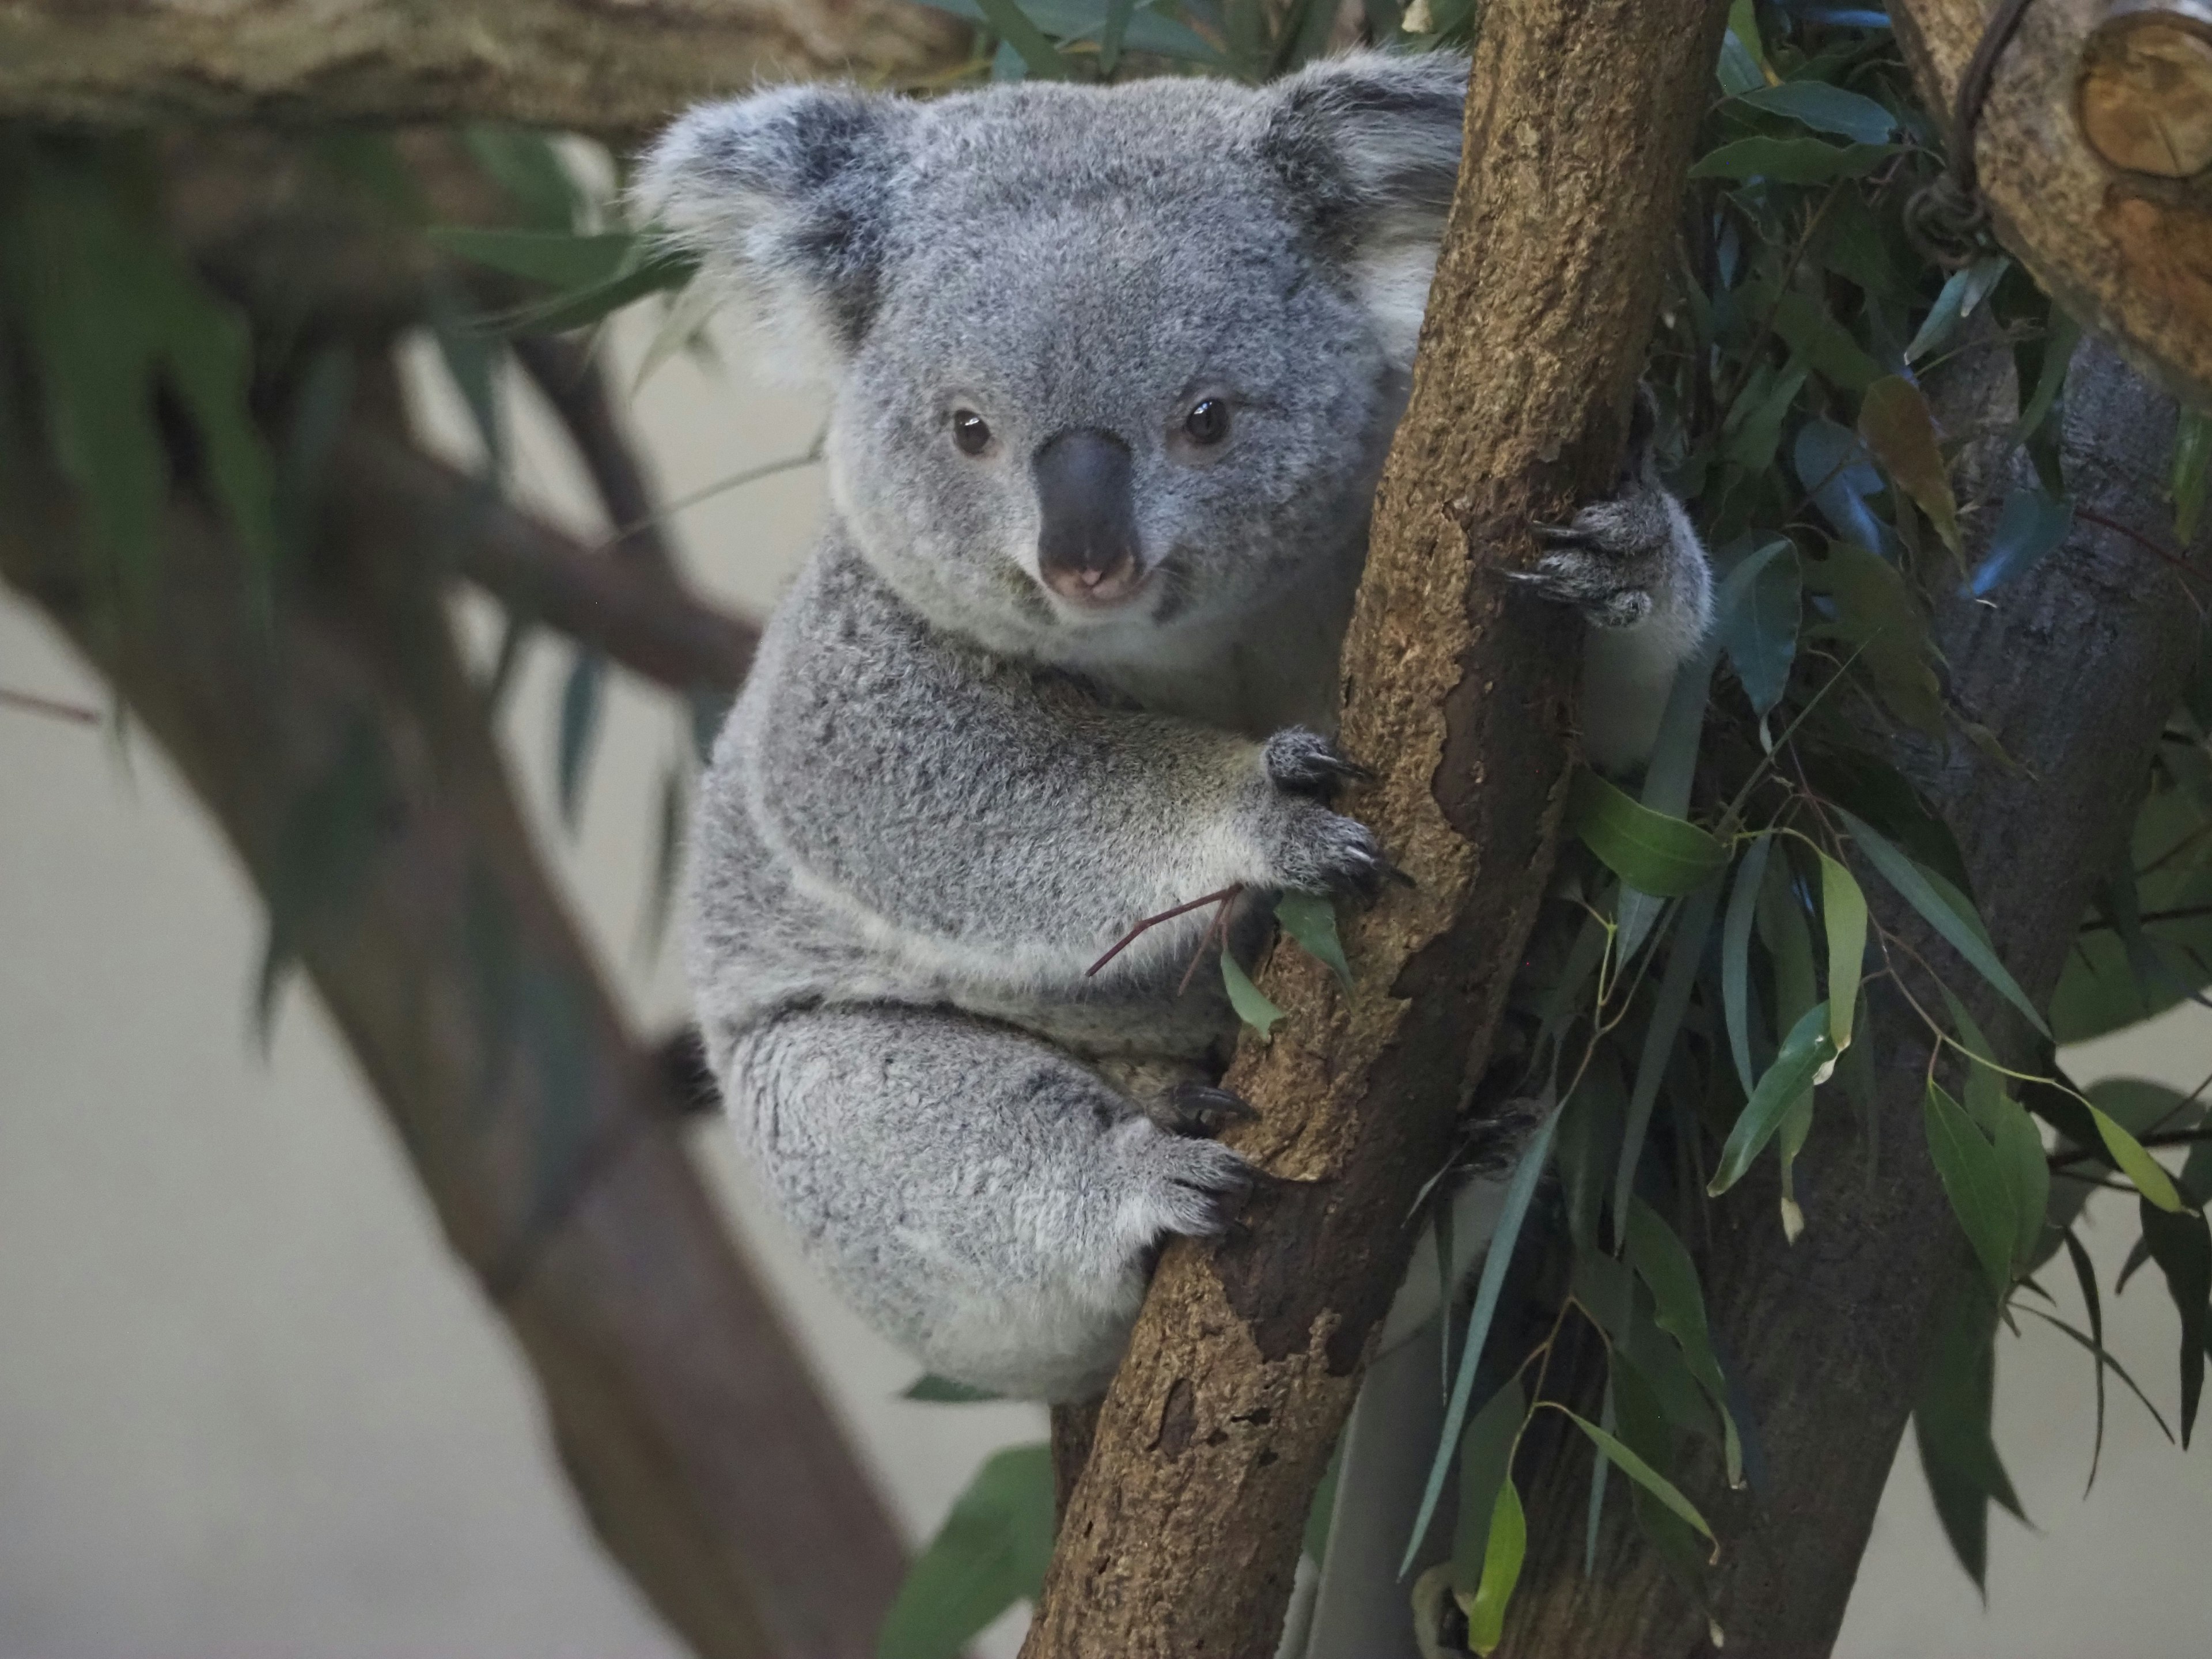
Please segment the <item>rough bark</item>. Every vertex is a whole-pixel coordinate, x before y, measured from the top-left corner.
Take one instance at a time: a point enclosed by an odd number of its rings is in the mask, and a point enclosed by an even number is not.
[[[118,608],[87,580],[66,490],[20,451],[0,521],[0,574],[41,606],[106,678],[175,762],[292,935],[299,957],[382,1102],[452,1243],[508,1322],[540,1383],[555,1443],[602,1538],[696,1652],[721,1659],[866,1659],[904,1570],[901,1541],[778,1317],[742,1261],[684,1148],[664,1066],[629,1036],[542,866],[443,614],[433,548],[453,532],[453,502],[346,475],[345,449],[314,556],[280,589],[271,624],[248,601],[243,556],[181,498],[167,518],[155,592]],[[334,789],[351,793],[349,812],[333,819]]]
[[[1356,1391],[1369,1342],[1406,1268],[1418,1190],[1449,1159],[1466,1081],[1478,1072],[1546,878],[1573,753],[1567,726],[1574,622],[1509,597],[1504,574],[1531,553],[1530,522],[1556,519],[1613,476],[1724,5],[1696,0],[1492,0],[1472,70],[1463,167],[1428,313],[1412,398],[1378,495],[1370,559],[1346,653],[1345,748],[1378,775],[1350,801],[1414,880],[1345,929],[1355,987],[1342,995],[1319,964],[1285,947],[1263,981],[1289,1016],[1269,1047],[1247,1042],[1229,1080],[1261,1113],[1237,1143],[1274,1177],[1248,1208],[1244,1230],[1216,1250],[1176,1243],[1166,1251],[1071,1504],[1024,1655],[1030,1659],[1242,1659],[1273,1651],[1310,1498]]]
[[[755,82],[841,72],[881,82],[916,78],[955,64],[966,52],[970,29],[955,18],[898,0],[142,0],[141,4],[85,3],[83,0],[0,0],[0,118],[131,125],[167,120],[507,120],[601,134],[641,131],[692,100],[743,90]]]
[[[2070,314],[2112,340],[2135,362],[2198,408],[2212,409],[2212,175],[2170,179],[2115,167],[2084,139],[2075,101],[2085,43],[2106,6],[2103,0],[2034,0],[2000,63],[1975,137],[1980,181],[1998,237]],[[1988,9],[1982,0],[1898,0],[1891,12],[1923,98],[1937,111],[1951,110],[1963,70],[1982,34]]]
[[[1784,1243],[1771,1163],[1715,1205],[1701,1266],[1714,1325],[1739,1371],[1769,1466],[1763,1488],[1728,1494],[1711,1471],[1697,1497],[1723,1536],[1711,1589],[1729,1656],[1811,1659],[1831,1651],[1948,1291],[1975,1268],[1925,1150],[1922,1098],[1928,1048],[1910,1010],[1891,994],[1876,1000],[1871,1025],[1881,1079],[1878,1180],[1868,1182],[1864,1146],[1844,1109],[1828,1103],[1796,1169],[1808,1229],[1793,1248]],[[1961,737],[1943,751],[1900,745],[1898,756],[1956,833],[2000,957],[2039,1002],[2054,986],[2094,883],[2126,835],[2155,742],[2197,649],[2198,613],[2175,571],[2130,538],[2081,518],[2066,546],[1985,603],[1952,594],[1938,604],[1935,630],[1960,710],[1991,728],[2021,769],[2011,770]],[[1553,1455],[1531,1495],[1529,1562],[1501,1652],[1511,1656],[1615,1653],[1660,1659],[1711,1652],[1704,1619],[1637,1537],[1616,1492],[1592,1578],[1582,1575],[1589,1457]],[[2106,349],[2092,345],[2075,360],[2063,436],[2068,483],[2080,507],[2157,544],[2168,538],[2160,497],[2175,410]],[[1938,967],[2000,1042],[2024,1029],[1911,915],[1892,902],[1881,919]]]

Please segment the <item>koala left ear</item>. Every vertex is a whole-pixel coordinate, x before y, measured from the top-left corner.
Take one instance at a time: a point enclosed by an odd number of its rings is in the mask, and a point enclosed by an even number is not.
[[[895,199],[899,147],[915,110],[903,100],[836,84],[789,87],[692,109],[665,131],[643,156],[633,198],[673,240],[702,257],[708,277],[733,283],[755,307],[757,321],[775,344],[770,355],[815,379],[836,373],[855,349],[872,319]]]
[[[1411,363],[1459,167],[1469,59],[1454,52],[1403,55],[1365,51],[1316,63],[1269,89],[1273,103],[1261,149],[1304,210],[1324,247],[1344,264],[1358,284],[1392,360],[1402,368]]]

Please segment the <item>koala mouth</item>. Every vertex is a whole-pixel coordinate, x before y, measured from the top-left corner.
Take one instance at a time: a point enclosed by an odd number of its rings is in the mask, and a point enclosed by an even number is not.
[[[1135,599],[1146,587],[1151,573],[1133,558],[1124,558],[1103,568],[1082,568],[1048,569],[1041,579],[1049,592],[1081,611],[1105,611],[1119,609]]]

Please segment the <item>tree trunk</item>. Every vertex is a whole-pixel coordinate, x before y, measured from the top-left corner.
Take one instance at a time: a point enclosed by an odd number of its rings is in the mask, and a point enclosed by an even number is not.
[[[1998,65],[1974,140],[1980,181],[1999,238],[2069,313],[2116,343],[2130,358],[2199,409],[2212,409],[2212,172],[2172,178],[2113,165],[2087,143],[2076,111],[2086,47],[2110,0],[2033,0]],[[1990,14],[1984,0],[1899,0],[1890,9],[1922,94],[1931,109],[1948,114]],[[2123,99],[2142,111],[2151,96],[2148,88],[2130,83],[2118,89]],[[2194,140],[2183,140],[2176,167],[2196,155]],[[2174,119],[2202,120],[2205,111],[2196,106]],[[2150,9],[2179,13],[2202,8],[2179,4]],[[2205,95],[2199,86],[2184,88],[2194,104]],[[2144,160],[2107,141],[2116,156]]]
[[[954,16],[896,0],[660,0],[647,4],[570,0],[257,0],[256,4],[159,0],[119,6],[69,0],[12,0],[0,9],[0,118],[131,125],[181,119],[440,121],[500,119],[593,133],[638,133],[696,99],[741,92],[754,82],[840,72],[873,81],[915,79],[960,63],[973,32]]]
[[[1771,1160],[1711,1208],[1711,1236],[1700,1263],[1711,1320],[1741,1377],[1768,1468],[1759,1489],[1729,1494],[1711,1468],[1698,1498],[1723,1538],[1711,1593],[1729,1656],[1812,1659],[1832,1649],[1948,1291],[1975,1267],[1926,1151],[1922,1100],[1929,1048],[1912,1013],[1892,994],[1876,1002],[1871,1027],[1881,1079],[1878,1180],[1867,1181],[1865,1145],[1838,1105],[1828,1101],[1796,1170],[1808,1227],[1794,1248],[1784,1243]],[[1941,754],[1921,744],[1897,756],[1954,830],[1999,956],[2039,1004],[2054,987],[2094,882],[2127,835],[2153,748],[2197,651],[2198,615],[2177,573],[2128,537],[2083,519],[2063,549],[1985,602],[1952,593],[1937,605],[1935,641],[1950,664],[1954,702],[1992,731],[2021,769],[2010,769],[1960,737]],[[1581,1573],[1589,1459],[1578,1449],[1550,1457],[1529,1498],[1529,1562],[1500,1652],[1509,1655],[1622,1654],[1658,1659],[1709,1651],[1705,1620],[1638,1539],[1615,1486],[1592,1579]],[[2069,488],[2080,507],[2159,543],[2167,535],[2160,501],[2176,412],[2106,349],[2089,345],[2076,356],[2062,434]],[[1916,918],[1893,903],[1882,920],[1936,965],[2000,1045],[2024,1028]],[[1977,521],[1989,524],[2007,469],[1996,467]],[[1981,376],[2009,394],[2009,363]]]
[[[1717,0],[1494,0],[1486,9],[1468,100],[1465,159],[1429,309],[1412,398],[1379,490],[1370,559],[1346,653],[1345,749],[1378,775],[1351,801],[1414,880],[1345,928],[1354,988],[1340,995],[1324,969],[1290,947],[1277,949],[1262,982],[1289,1014],[1270,1046],[1247,1041],[1228,1080],[1261,1115],[1236,1141],[1274,1178],[1254,1200],[1241,1233],[1218,1249],[1169,1246],[1073,1498],[1024,1655],[1030,1659],[1240,1659],[1273,1652],[1310,1499],[1354,1395],[1371,1338],[1407,1267],[1417,1194],[1449,1159],[1464,1085],[1484,1067],[1491,1033],[1543,888],[1573,751],[1567,731],[1575,620],[1510,599],[1503,573],[1527,558],[1532,521],[1558,520],[1613,478],[1724,9]]]
[[[901,1541],[781,1322],[744,1266],[682,1144],[679,1109],[653,1056],[631,1041],[544,871],[442,612],[442,584],[425,550],[450,543],[459,515],[443,497],[392,490],[376,469],[348,469],[344,455],[398,444],[380,434],[341,451],[319,544],[280,584],[270,623],[249,602],[248,562],[198,510],[180,500],[169,512],[151,592],[117,605],[88,580],[69,493],[11,434],[0,572],[67,632],[167,751],[240,854],[384,1105],[450,1240],[514,1329],[543,1389],[555,1442],[600,1536],[696,1652],[719,1659],[867,1659],[904,1567]]]

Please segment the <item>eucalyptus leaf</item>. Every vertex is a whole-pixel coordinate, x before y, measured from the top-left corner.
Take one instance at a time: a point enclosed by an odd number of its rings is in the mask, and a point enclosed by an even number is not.
[[[1225,944],[1219,954],[1220,971],[1233,1009],[1243,1024],[1252,1028],[1262,1041],[1271,1038],[1273,1028],[1284,1017],[1284,1012],[1260,991]]]
[[[1838,1054],[1850,1046],[1855,1006],[1857,1002],[1869,928],[1869,912],[1864,895],[1849,869],[1823,852],[1819,854],[1822,880],[1822,915],[1827,945],[1828,998],[1831,1036]]]
[[[1927,401],[1918,387],[1899,375],[1881,377],[1865,390],[1857,429],[1879,463],[1927,515],[1944,543],[1954,554],[1962,551],[1957,505]]]
[[[1525,1513],[1517,1491],[1509,1478],[1498,1488],[1487,1529],[1480,1581],[1478,1589],[1461,1604],[1468,1623],[1468,1646],[1477,1655],[1486,1656],[1493,1652],[1502,1639],[1504,1614],[1518,1581],[1525,1556],[1527,1536]]]
[[[1652,811],[1587,767],[1576,773],[1567,806],[1566,826],[1631,887],[1657,896],[1681,896],[1695,890],[1729,863],[1728,848],[1709,832],[1679,817]]]
[[[1482,1580],[1492,1518],[1500,1488],[1509,1485],[1510,1456],[1528,1413],[1528,1401],[1517,1375],[1509,1377],[1468,1422],[1459,1447],[1458,1517],[1453,1548],[1452,1568],[1454,1588],[1462,1595],[1473,1595]]]
[[[2015,488],[2007,494],[1981,560],[1967,585],[1972,595],[1983,598],[2002,584],[2026,573],[2066,541],[2074,524],[2075,509],[2072,499],[2053,499],[2039,488]]]
[[[1896,135],[1896,118],[1879,103],[1859,94],[1820,81],[1802,80],[1756,88],[1738,94],[1737,103],[1769,113],[1787,117],[1814,131],[1867,144],[1881,144]]]
[[[573,657],[562,696],[556,737],[556,790],[559,810],[564,825],[573,833],[579,823],[585,777],[597,736],[604,693],[606,659],[595,650],[580,647]]]
[[[1764,715],[1776,707],[1784,693],[1796,652],[1802,615],[1802,579],[1796,553],[1786,542],[1772,544],[1779,555],[1761,564],[1741,602],[1723,618],[1720,635],[1734,670],[1755,714]]]
[[[1774,1060],[1759,1081],[1724,1145],[1717,1170],[1706,1189],[1711,1197],[1723,1194],[1739,1182],[1800,1097],[1812,1089],[1815,1076],[1833,1060],[1837,1051],[1828,1031],[1828,1006],[1821,1001],[1807,1011],[1783,1040]]]
[[[647,246],[641,234],[628,231],[583,234],[565,229],[433,226],[424,232],[427,240],[438,249],[508,275],[561,289],[585,289],[605,283],[633,269],[644,257]]]
[[[1896,152],[1896,146],[1886,143],[1855,143],[1839,146],[1813,138],[1752,137],[1721,145],[1699,158],[1688,171],[1690,178],[1723,178],[1739,180],[1763,179],[1778,184],[1808,185],[1864,175]]]
[[[909,1570],[878,1633],[877,1659],[956,1659],[969,1641],[1018,1600],[1034,1600],[1041,1590],[1054,1537],[1054,1487],[1048,1446],[1033,1444],[1009,1448],[989,1457],[954,1504],[945,1522]]]
[[[1992,254],[1952,272],[1904,354],[1908,362],[1918,362],[1945,344],[1957,328],[1985,300],[2011,265],[2008,257]]]
[[[1697,1508],[1672,1484],[1617,1437],[1563,1407],[1553,1406],[1581,1429],[1586,1437],[1631,1479],[1654,1496],[1662,1504],[1714,1544],[1717,1556],[1718,1547],[1711,1528]]]
[[[2212,1231],[2201,1211],[2167,1212],[2143,1199],[2139,1205],[2143,1238],[2165,1279],[2180,1321],[2180,1441],[2185,1450],[2189,1444],[2203,1391],[2208,1328],[2208,1308],[2212,1308]]]
[[[1754,837],[1739,866],[1723,927],[1721,947],[1721,969],[1724,1023],[1730,1051],[1743,1093],[1748,1100],[1755,1084],[1749,1017],[1749,948],[1758,900],[1772,843],[1771,833],[1764,831]]]
[[[2194,540],[2206,500],[2208,483],[2212,483],[2212,414],[2184,410],[2178,423],[2171,468],[2171,493],[2174,508],[2175,538],[2185,546]]]
[[[2003,1166],[1996,1152],[1961,1106],[1941,1085],[1930,1080],[1924,1099],[1924,1117],[1929,1146],[1942,1184],[1988,1279],[1993,1297],[2001,1300],[2011,1284],[2014,1243],[2019,1226]]]
[[[1340,939],[1334,904],[1325,896],[1288,891],[1277,903],[1275,914],[1284,931],[1306,951],[1329,968],[1346,991],[1352,988],[1352,976]]]

